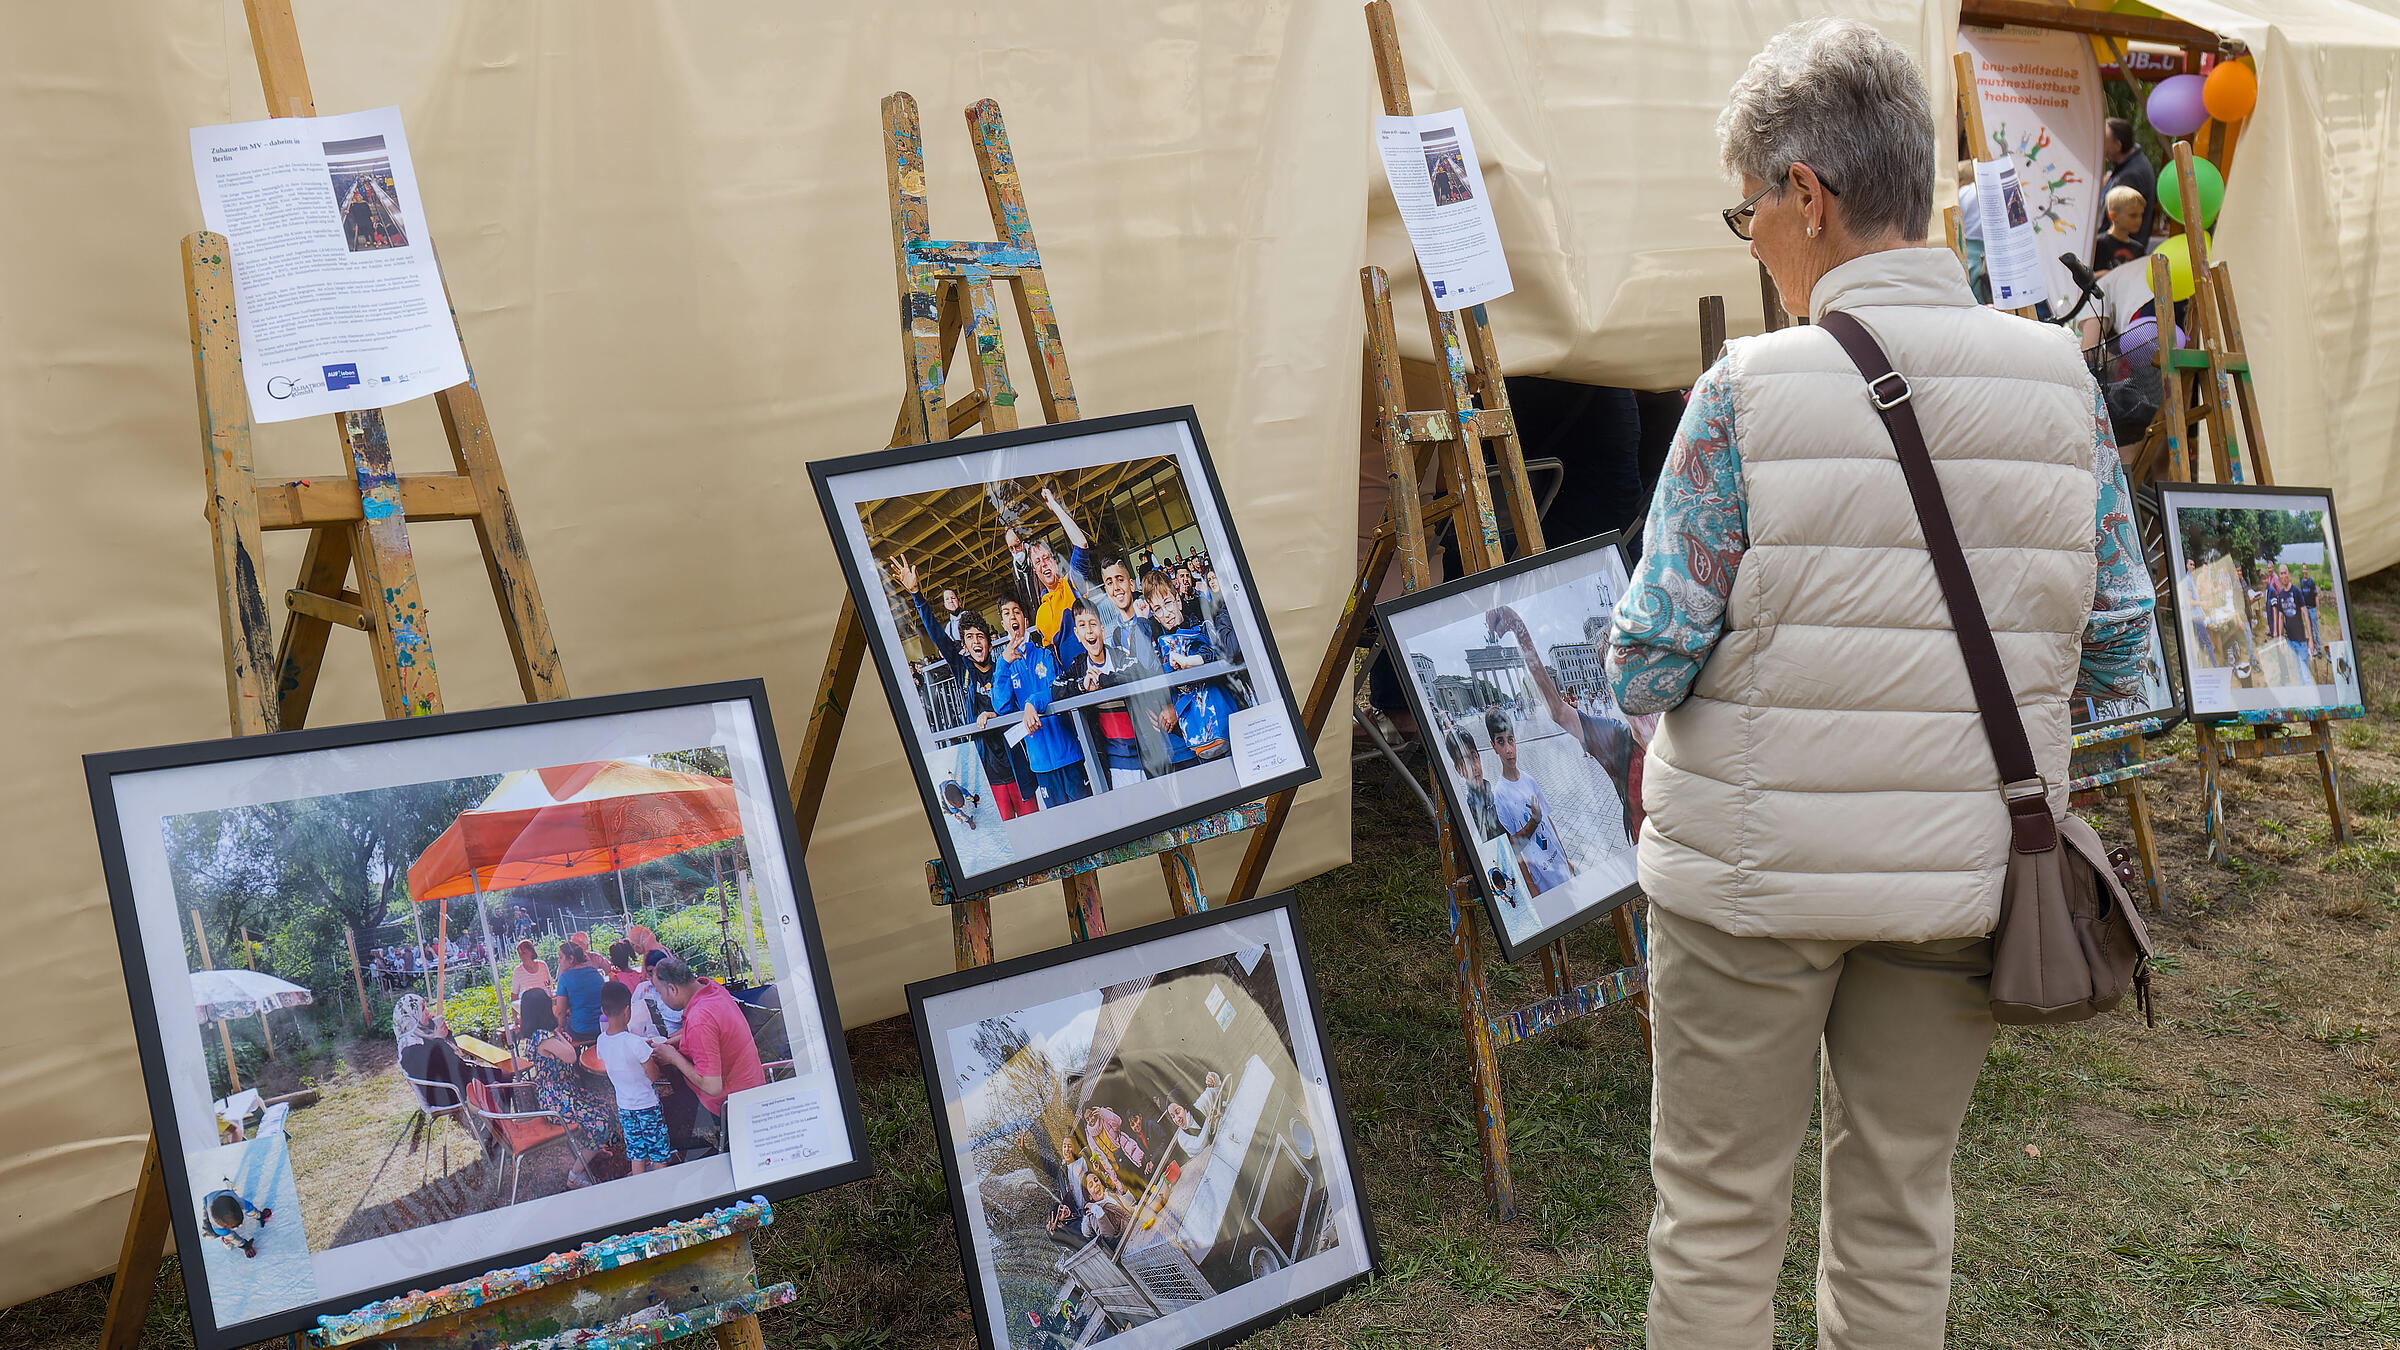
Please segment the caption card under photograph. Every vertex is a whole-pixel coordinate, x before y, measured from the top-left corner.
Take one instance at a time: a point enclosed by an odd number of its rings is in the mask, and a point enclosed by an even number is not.
[[[217,1350],[308,1327],[312,1319],[762,1193],[779,1199],[870,1174],[865,1138],[760,683],[751,681],[94,755],[86,766],[197,1346]],[[261,1109],[261,1095],[293,1092],[305,1075],[316,1101]]]
[[[1638,893],[1635,844],[1639,807],[1629,784],[1636,740],[1608,690],[1603,671],[1608,626],[1629,578],[1617,535],[1610,533],[1388,601],[1375,609],[1456,824],[1472,842],[1488,914],[1507,961],[1515,959],[1625,904]]]
[[[1314,758],[1299,739],[1293,699],[1191,409],[1181,408],[1073,422],[817,462],[809,468],[951,880],[960,893],[976,892],[1318,777]]]
[[[1323,1304],[1379,1268],[1338,1085],[1325,1052],[1321,1011],[1288,892],[913,985],[908,990],[979,1338],[986,1350],[1042,1350],[1103,1342],[1136,1350],[1227,1343],[1276,1319]]]
[[[2357,707],[2364,702],[2331,494],[2324,489],[2172,484],[2160,486],[2182,664],[2193,717],[2205,720],[2282,710],[2296,712]]]

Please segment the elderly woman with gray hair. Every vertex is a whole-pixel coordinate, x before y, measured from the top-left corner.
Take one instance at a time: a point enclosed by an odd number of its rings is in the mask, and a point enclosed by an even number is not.
[[[1656,1016],[1649,1345],[1766,1350],[1773,1338],[1772,1297],[1790,1223],[1794,1160],[1821,1090],[1823,1215],[1816,1308],[1820,1346],[1885,1350],[1942,1344],[1955,1236],[1949,1162],[1994,1025],[1987,1006],[1991,948],[2010,840],[2001,783],[1897,456],[1858,370],[1824,327],[1802,326],[1735,342],[1695,387],[1648,520],[1645,557],[1615,617],[1607,658],[1611,686],[1627,714],[1663,713],[1645,766],[1639,876],[1651,900],[1650,982]],[[1977,305],[1953,253],[1927,246],[1937,138],[1925,82],[1908,53],[1858,22],[1815,20],[1784,30],[1749,64],[1718,123],[1724,165],[1744,199],[1724,213],[1795,313],[1849,312],[1875,336],[1907,381],[2054,809],[2064,807],[2072,694],[2128,692],[2136,684],[2153,602],[2105,409],[2070,335]]]

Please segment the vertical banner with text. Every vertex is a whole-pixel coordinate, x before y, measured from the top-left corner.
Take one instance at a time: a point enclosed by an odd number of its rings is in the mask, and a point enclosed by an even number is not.
[[[2052,307],[2060,311],[2073,304],[2078,288],[2056,257],[2066,251],[2088,261],[2103,207],[2099,197],[2107,172],[2101,156],[2103,101],[2097,65],[2089,40],[2079,34],[2022,28],[1989,29],[1961,26],[1959,46],[1975,58],[1979,96],[1989,145],[1970,150],[2009,156],[2040,246]]]

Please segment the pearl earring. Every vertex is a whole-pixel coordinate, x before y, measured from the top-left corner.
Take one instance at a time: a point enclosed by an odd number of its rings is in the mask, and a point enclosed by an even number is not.
[[[1811,225],[1806,230],[1806,236],[1813,239],[1818,235],[1818,227]]]

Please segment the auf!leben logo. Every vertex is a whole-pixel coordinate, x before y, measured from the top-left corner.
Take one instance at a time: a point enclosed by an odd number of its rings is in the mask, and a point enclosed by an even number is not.
[[[322,368],[327,392],[336,391],[357,386],[361,382],[356,363],[328,364]]]

